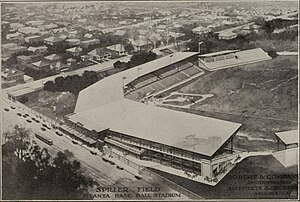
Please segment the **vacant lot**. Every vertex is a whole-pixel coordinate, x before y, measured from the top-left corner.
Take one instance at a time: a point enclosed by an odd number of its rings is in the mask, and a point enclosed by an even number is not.
[[[185,110],[190,112],[242,123],[245,125],[241,128],[241,134],[236,146],[246,149],[253,150],[271,150],[275,149],[274,144],[275,137],[272,132],[294,129],[297,128],[298,112],[298,63],[297,65],[298,58],[294,56],[280,56],[268,61],[232,68],[216,71],[203,78],[180,89],[179,92],[184,93],[207,94],[213,94],[214,96],[192,106],[191,109]]]

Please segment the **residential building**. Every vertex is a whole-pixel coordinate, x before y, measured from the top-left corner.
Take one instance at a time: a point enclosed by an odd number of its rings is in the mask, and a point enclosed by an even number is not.
[[[24,81],[24,72],[21,71],[16,69],[9,69],[7,68],[2,71],[1,72],[1,77],[3,82],[17,82]]]
[[[70,48],[66,50],[66,52],[71,54],[72,56],[77,57],[75,56],[80,56],[81,52],[82,52],[82,48],[78,47],[72,47],[74,48]]]
[[[80,47],[81,46],[83,48],[87,48],[92,45],[100,44],[100,40],[98,39],[90,39],[92,40],[87,40],[81,41]]]
[[[21,33],[17,32],[15,33],[7,34],[6,37],[7,40],[22,40],[23,39],[23,35]]]
[[[26,38],[24,39],[26,43],[31,44],[36,43],[43,42],[43,38],[40,36],[35,35],[35,36],[24,37]]]
[[[123,45],[119,44],[114,44],[116,45],[112,45],[105,48],[110,52],[111,52],[112,56],[113,57],[126,55],[127,54],[125,50],[125,47]]]
[[[81,40],[80,39],[72,38],[71,39],[67,39],[66,41],[69,46],[79,46],[81,42]]]
[[[89,52],[88,55],[89,56],[93,59],[98,60],[108,59],[111,58],[111,53],[106,50],[106,48],[99,48],[95,49]]]
[[[57,36],[51,36],[51,37],[44,39],[44,43],[52,46],[63,41],[64,41],[64,39]]]
[[[27,50],[34,53],[45,53],[46,52],[48,48],[46,46],[42,46],[34,47],[30,46]]]
[[[208,28],[201,26],[198,27],[193,29],[192,32],[199,35],[202,34],[206,34],[212,31]]]

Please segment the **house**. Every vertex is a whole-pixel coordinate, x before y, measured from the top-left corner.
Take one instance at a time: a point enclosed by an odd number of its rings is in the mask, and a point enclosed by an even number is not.
[[[87,48],[92,45],[100,44],[100,40],[98,39],[93,39],[89,40],[81,41],[80,47],[81,46],[83,48]]]
[[[81,41],[82,40],[73,38],[71,39],[67,39],[66,41],[69,46],[79,46],[81,42]]]
[[[89,56],[93,59],[98,60],[108,59],[111,58],[111,53],[106,50],[106,48],[99,48],[95,49],[89,52],[88,55]]]
[[[64,39],[57,36],[51,36],[51,37],[44,39],[44,43],[49,45],[53,45],[52,46],[60,42],[64,41]]]
[[[83,36],[85,37],[83,38],[90,39],[93,37],[93,34],[87,33]]]
[[[233,39],[237,37],[237,33],[235,33],[230,30],[222,30],[224,31],[217,32],[218,36],[219,39],[228,40],[229,40]]]
[[[18,32],[19,32],[25,35],[32,35],[37,34],[41,31],[37,28],[33,27],[20,27],[22,28],[18,28]]]
[[[45,22],[43,21],[38,20],[36,21],[28,21],[25,23],[26,25],[36,27],[43,24]]]
[[[44,25],[45,30],[48,30],[57,28],[59,26],[56,24],[52,23],[50,24]]]
[[[20,55],[22,56],[17,56],[17,62],[23,65],[26,65],[32,63],[32,60],[30,56]]]
[[[24,46],[18,46],[17,44],[13,43],[7,43],[9,44],[5,44],[1,45],[2,51],[2,55],[0,56],[5,57],[9,57],[11,54],[23,52],[27,50],[28,49]]]
[[[71,58],[67,59],[67,66],[71,66],[75,64],[76,64],[76,60],[74,58]]]
[[[10,23],[10,27],[13,29],[18,29],[26,26],[20,23]]]
[[[201,26],[198,27],[193,29],[192,28],[192,32],[199,35],[202,34],[206,34],[212,31],[208,28]]]
[[[111,52],[112,56],[113,57],[126,55],[125,47],[123,45],[119,44],[114,44],[116,45],[112,45],[105,48],[110,52]]]
[[[72,56],[77,57],[75,56],[80,56],[81,52],[82,52],[82,48],[78,47],[72,47],[74,48],[70,48],[66,50],[66,52],[71,54]]]
[[[159,33],[166,31],[167,27],[167,25],[160,25],[156,27],[156,31]]]
[[[32,82],[35,80],[33,78],[27,75],[24,75],[24,82],[27,83]]]
[[[24,72],[21,71],[16,69],[11,69],[5,68],[7,69],[4,69],[1,73],[2,82],[13,82],[24,81]]]
[[[74,31],[69,31],[68,34],[69,34],[69,38],[81,39],[83,35],[83,32],[78,30],[72,30]]]
[[[24,39],[26,43],[31,44],[36,43],[43,42],[43,38],[42,40],[41,36],[39,36],[35,35],[35,36],[24,37],[26,38]]]
[[[50,54],[52,55],[45,56],[44,59],[50,62],[56,62],[60,60],[61,58],[59,55],[55,54]]]
[[[27,50],[34,53],[45,53],[47,51],[47,47],[46,46],[42,46],[34,47],[30,46]]]
[[[50,33],[55,34],[63,33],[64,32],[68,32],[68,29],[65,27],[60,27],[62,28],[58,28],[52,29],[51,28]]]
[[[127,31],[123,30],[117,30],[114,34],[114,35],[119,36],[125,37],[127,33]]]
[[[144,50],[146,51],[154,48],[153,43],[151,41],[141,37],[139,39],[135,40],[131,39],[133,40],[130,40],[131,45],[133,46],[135,52],[136,51]]]
[[[23,39],[23,35],[21,33],[17,32],[15,33],[7,34],[6,37],[7,40],[22,40]]]
[[[10,23],[6,21],[2,21],[1,24],[2,31],[3,30],[8,30],[10,27]]]
[[[50,69],[50,65],[49,61],[45,60],[40,60],[40,61],[33,63],[32,62],[32,67],[33,65],[34,69],[38,70],[42,70],[49,71]]]

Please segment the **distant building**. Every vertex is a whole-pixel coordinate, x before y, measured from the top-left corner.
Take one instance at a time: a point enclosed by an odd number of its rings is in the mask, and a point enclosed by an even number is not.
[[[72,47],[74,48],[70,48],[66,50],[66,52],[71,54],[71,55],[75,57],[76,56],[80,56],[81,52],[82,52],[82,48],[78,47]]]
[[[47,51],[47,47],[46,46],[42,46],[34,47],[30,46],[27,50],[34,53],[45,53]]]
[[[223,31],[217,32],[218,36],[219,39],[228,40],[229,40],[233,39],[237,37],[237,33],[235,33],[229,30],[230,31],[225,30]]]
[[[27,83],[32,82],[35,80],[33,78],[27,75],[24,75],[24,82]]]
[[[40,36],[34,35],[36,36],[31,36],[27,37],[24,39],[26,43],[30,44],[35,43],[43,42],[43,38],[42,40],[41,36]]]
[[[123,45],[119,44],[114,44],[116,45],[112,45],[105,48],[112,53],[112,57],[117,56],[127,55],[126,54],[125,47]]]
[[[67,66],[71,66],[75,64],[76,64],[76,60],[74,58],[71,58],[67,59]]]
[[[100,40],[98,39],[93,39],[89,40],[81,41],[80,47],[81,46],[83,48],[87,48],[92,45],[100,44]]]
[[[28,49],[24,46],[19,46],[15,43],[7,43],[9,44],[5,44],[1,45],[2,51],[2,57],[9,57],[11,54],[23,52],[27,50]]]
[[[24,72],[21,71],[16,69],[9,69],[7,68],[2,71],[1,70],[1,75],[2,81],[7,82],[16,82],[20,81],[19,82],[24,80]]]
[[[127,34],[128,33],[124,30],[117,30],[114,34],[114,35],[119,36],[125,37]]]
[[[8,34],[6,35],[6,39],[9,40],[22,40],[23,39],[23,35],[21,33],[17,32],[16,33]]]
[[[95,49],[89,52],[88,55],[89,56],[93,59],[100,60],[107,59],[111,58],[111,53],[106,50],[106,48],[99,48]]]
[[[69,46],[79,46],[81,42],[81,41],[82,40],[73,38],[71,39],[67,39],[66,41]]]
[[[33,27],[20,27],[22,28],[18,28],[18,32],[19,32],[25,35],[32,35],[37,34],[41,31],[37,28]]]
[[[51,36],[51,37],[44,39],[44,43],[49,45],[53,45],[52,46],[63,41],[64,41],[64,39],[57,36]]]
[[[208,28],[201,26],[198,27],[193,29],[192,32],[199,35],[202,34],[206,34],[212,31]]]

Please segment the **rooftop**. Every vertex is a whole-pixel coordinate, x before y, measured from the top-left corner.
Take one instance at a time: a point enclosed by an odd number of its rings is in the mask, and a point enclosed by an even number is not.
[[[298,130],[289,130],[291,131],[277,132],[275,133],[277,137],[279,137],[284,143],[284,144],[288,145],[289,144],[293,144],[298,143],[299,134]]]
[[[212,156],[226,141],[234,132],[238,130],[241,124],[221,120],[168,109],[147,105],[124,98],[120,100],[100,106],[100,107],[80,112],[70,116],[70,120],[74,122],[79,122],[90,130],[102,131],[107,129],[124,134],[160,143],[209,156]]]

